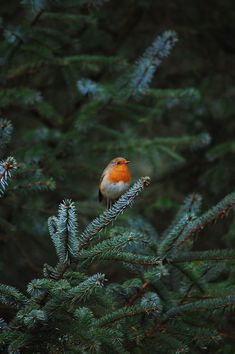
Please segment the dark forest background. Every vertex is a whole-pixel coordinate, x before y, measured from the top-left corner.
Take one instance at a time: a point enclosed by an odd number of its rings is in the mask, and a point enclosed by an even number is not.
[[[47,218],[56,213],[58,204],[64,197],[76,200],[79,216],[79,225],[81,229],[105,208],[98,203],[97,194],[100,173],[112,157],[123,156],[132,161],[130,166],[134,180],[146,174],[152,178],[152,184],[127,215],[123,215],[119,223],[127,222],[130,215],[141,217],[150,223],[160,232],[168,225],[187,194],[197,192],[203,196],[203,210],[213,205],[225,195],[234,190],[235,166],[234,162],[235,144],[235,2],[230,0],[164,1],[149,0],[107,1],[100,6],[98,2],[89,1],[83,6],[75,1],[51,1],[43,8],[43,1],[37,3],[33,9],[30,1],[0,1],[1,44],[0,49],[0,117],[10,120],[13,126],[12,138],[3,156],[14,155],[18,164],[17,172],[0,204],[0,281],[22,289],[29,280],[40,276],[42,265],[46,262],[52,265],[57,259],[47,231]],[[151,83],[152,92],[137,99],[118,97],[117,93],[133,65],[155,38],[166,30],[172,30],[177,33],[178,41],[167,58],[157,70]],[[194,245],[194,249],[233,248],[235,243],[235,224],[232,212],[228,217],[202,232]],[[100,86],[95,93],[85,92],[81,83],[88,79]],[[112,277],[120,277],[117,268]]]

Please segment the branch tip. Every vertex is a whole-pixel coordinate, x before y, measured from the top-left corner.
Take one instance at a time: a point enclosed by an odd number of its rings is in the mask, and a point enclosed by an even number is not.
[[[146,177],[141,177],[141,181],[142,181],[144,187],[145,187],[149,186],[151,182],[151,178],[148,176],[144,176]]]

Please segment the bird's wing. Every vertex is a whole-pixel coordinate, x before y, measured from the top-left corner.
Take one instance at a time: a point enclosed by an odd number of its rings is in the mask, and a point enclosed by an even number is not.
[[[102,202],[103,198],[103,196],[99,188],[98,194],[98,198],[99,202]]]
[[[98,199],[100,203],[103,199],[103,195],[100,189],[100,187],[98,193]],[[105,175],[106,169],[105,169],[102,174],[100,178],[100,185]]]

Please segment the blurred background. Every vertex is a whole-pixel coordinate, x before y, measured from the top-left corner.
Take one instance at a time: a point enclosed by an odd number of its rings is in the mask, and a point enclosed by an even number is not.
[[[90,221],[105,209],[97,200],[99,179],[103,169],[113,157],[122,156],[132,161],[130,166],[134,180],[149,174],[152,180],[151,185],[132,208],[117,222],[123,225],[127,224],[131,217],[146,221],[160,233],[168,226],[179,206],[188,194],[196,192],[203,196],[203,210],[213,205],[224,196],[234,190],[235,114],[235,4],[232,0],[163,1],[150,0],[90,1],[20,1],[8,0],[1,4],[0,17],[1,33],[0,56],[0,109],[1,117],[10,120],[13,126],[12,140],[0,157],[14,156],[18,164],[17,172],[0,204],[0,281],[21,288],[34,277],[40,277],[43,263],[54,264],[56,256],[47,231],[47,218],[57,212],[58,204],[65,198],[72,198],[77,204],[80,231]],[[135,70],[135,63],[156,38],[168,29],[177,32],[178,40],[168,58],[164,59],[151,81],[148,91],[140,97],[130,97],[127,90],[129,74]],[[233,214],[200,233],[194,248],[199,249],[234,247],[235,242]]]

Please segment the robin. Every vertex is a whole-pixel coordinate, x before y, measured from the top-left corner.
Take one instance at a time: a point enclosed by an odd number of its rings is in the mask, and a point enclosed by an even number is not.
[[[117,157],[112,160],[106,167],[103,172],[101,176],[99,190],[99,199],[100,203],[105,198],[107,203],[107,208],[110,208],[115,201],[123,194],[127,191],[130,185],[131,179],[131,175],[128,167],[129,161],[122,157]]]

